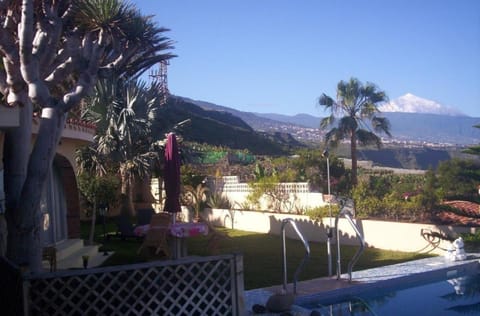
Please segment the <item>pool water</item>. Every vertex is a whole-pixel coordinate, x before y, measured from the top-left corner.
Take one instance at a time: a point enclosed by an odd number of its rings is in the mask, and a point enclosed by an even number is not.
[[[358,316],[365,315],[420,315],[424,316],[429,315],[480,315],[480,274],[473,275],[464,275],[453,278],[420,285],[404,289],[399,289],[392,291],[385,291],[380,289],[376,289],[345,300],[334,304],[325,305],[327,304],[310,303],[301,307],[317,312],[312,315],[322,315],[337,316],[354,315]]]

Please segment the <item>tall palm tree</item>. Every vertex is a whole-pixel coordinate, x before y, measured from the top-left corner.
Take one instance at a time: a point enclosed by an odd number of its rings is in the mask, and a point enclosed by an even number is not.
[[[381,145],[381,138],[375,133],[384,133],[390,137],[390,124],[387,118],[377,116],[380,112],[379,105],[388,100],[385,92],[378,89],[376,85],[367,82],[364,86],[357,78],[351,78],[348,82],[341,80],[337,86],[337,96],[335,100],[324,93],[319,97],[318,104],[330,112],[329,116],[322,119],[320,126],[321,129],[326,129],[332,127],[325,135],[325,141],[328,146],[337,146],[340,140],[347,139],[350,141],[350,146],[352,165],[352,185],[356,185],[357,181],[357,143],[361,145],[375,144],[379,148]]]
[[[133,194],[133,182],[136,177],[143,177],[149,173],[152,161],[158,158],[158,151],[154,147],[155,141],[151,134],[151,127],[156,119],[156,113],[161,104],[161,92],[156,82],[149,87],[143,82],[134,81],[126,82],[111,80],[99,81],[92,97],[87,100],[82,119],[95,122],[98,127],[93,145],[79,151],[77,158],[81,169],[99,175],[104,174],[113,169],[118,172],[121,180],[121,193],[127,197],[130,212],[133,212],[132,198]]]

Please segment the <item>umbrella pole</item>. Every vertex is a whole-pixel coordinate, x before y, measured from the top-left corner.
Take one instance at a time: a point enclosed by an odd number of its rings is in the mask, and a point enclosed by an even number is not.
[[[179,258],[178,245],[178,241],[176,236],[173,236],[173,259],[177,259]],[[175,225],[176,221],[176,213],[174,212],[172,212],[172,225]]]

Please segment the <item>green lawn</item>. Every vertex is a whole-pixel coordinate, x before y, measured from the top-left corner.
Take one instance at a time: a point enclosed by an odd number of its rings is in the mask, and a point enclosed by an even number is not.
[[[228,233],[231,238],[221,241],[221,253],[231,253],[235,252],[243,254],[245,289],[251,289],[265,287],[282,283],[282,241],[280,236],[227,229],[218,229]],[[117,238],[111,238],[106,245],[107,250],[112,250],[116,253],[108,259],[104,266],[135,263],[164,258],[144,254],[138,255],[137,252],[142,240],[131,239],[122,241]],[[427,257],[429,255],[382,250],[371,248],[367,248],[355,266],[354,271],[408,261]],[[311,256],[300,276],[300,280],[306,280],[326,276],[328,272],[326,243],[310,242]],[[295,270],[301,262],[305,252],[303,245],[300,241],[292,240],[287,240],[287,253],[288,281],[291,282]],[[206,244],[206,237],[188,239],[188,250],[190,255],[207,255]],[[346,273],[348,262],[358,248],[357,246],[342,246],[341,250],[342,260],[342,271]],[[96,242],[103,243],[103,226],[99,223],[96,228]],[[90,224],[85,222],[82,225],[82,238],[87,239]],[[107,231],[114,232],[116,227],[113,223],[107,222]],[[333,265],[334,274],[336,261],[334,252]],[[337,245],[332,245],[333,251],[335,251]]]

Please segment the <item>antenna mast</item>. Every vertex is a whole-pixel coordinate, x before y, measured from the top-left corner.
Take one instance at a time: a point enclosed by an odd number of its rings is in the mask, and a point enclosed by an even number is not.
[[[162,95],[161,104],[165,104],[166,103],[169,96],[170,95],[168,87],[167,67],[170,61],[166,60],[162,60],[159,64],[159,66],[158,70],[154,71],[153,70],[149,77],[153,77],[156,81],[157,80],[159,84],[159,88]]]

